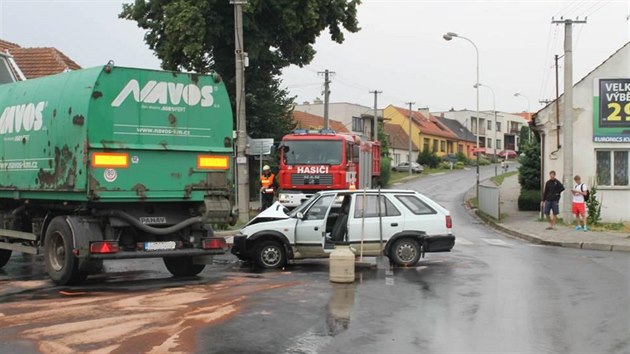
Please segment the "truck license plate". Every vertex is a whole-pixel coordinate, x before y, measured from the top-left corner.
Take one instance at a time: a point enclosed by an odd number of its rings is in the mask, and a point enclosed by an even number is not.
[[[174,250],[176,247],[176,242],[174,241],[165,241],[163,242],[145,242],[145,250],[149,251],[164,250]]]

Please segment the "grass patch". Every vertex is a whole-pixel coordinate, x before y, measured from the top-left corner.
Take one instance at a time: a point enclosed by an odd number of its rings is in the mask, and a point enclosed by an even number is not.
[[[502,184],[505,179],[505,178],[513,176],[519,173],[517,172],[519,171],[511,171],[506,173],[492,177],[491,176],[491,181],[495,183],[498,186],[502,185]]]
[[[589,229],[593,231],[599,231],[608,232],[606,231],[618,232],[623,233],[630,232],[630,223],[619,222],[617,223],[600,223],[593,225],[588,225]]]
[[[470,205],[474,208],[478,208],[478,198],[476,197],[474,197],[468,200],[469,205]]]
[[[409,176],[409,172],[407,171],[401,172],[391,171],[389,182],[390,185],[399,181],[403,179],[404,178]],[[414,174],[412,176],[418,177],[422,174]]]

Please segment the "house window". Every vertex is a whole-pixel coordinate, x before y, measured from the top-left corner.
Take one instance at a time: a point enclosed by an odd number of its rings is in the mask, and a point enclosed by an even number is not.
[[[495,148],[498,149],[502,148],[501,147],[501,141],[502,140],[498,139],[497,138]]]
[[[395,165],[398,165],[400,162],[400,155],[401,154],[398,153],[394,154],[394,161]]]
[[[429,151],[430,149],[430,139],[426,138],[424,138],[423,145],[424,143],[423,151]]]
[[[487,122],[487,130],[492,130],[492,122],[493,121],[489,120]]]
[[[352,130],[355,132],[364,132],[364,125],[363,118],[359,117],[352,117]]]
[[[432,148],[433,152],[437,152],[439,147],[438,142],[438,140],[437,139],[433,139],[432,142]]]
[[[492,139],[488,139],[487,143],[487,147],[490,148],[492,148]]]
[[[464,147],[462,144],[458,144],[458,153],[463,153]]]
[[[629,151],[611,150],[600,150],[596,152],[596,158],[597,184],[604,186],[629,186],[629,181],[628,175],[629,169]]]
[[[440,150],[441,152],[445,152],[446,150],[446,142],[444,141],[440,141]]]
[[[501,122],[496,122],[496,131],[499,132],[501,131]]]

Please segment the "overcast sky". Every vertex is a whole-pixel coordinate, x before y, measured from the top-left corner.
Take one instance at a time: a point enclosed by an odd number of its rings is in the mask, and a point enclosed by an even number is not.
[[[572,0],[568,1],[536,0],[511,1],[507,0],[363,0],[358,13],[361,32],[346,35],[346,41],[341,45],[331,42],[325,32],[316,43],[317,54],[312,64],[304,68],[288,68],[283,75],[284,83],[299,103],[321,97],[323,78],[316,73],[327,69],[335,72],[331,86],[331,102],[350,102],[372,106],[374,97],[367,92],[376,89],[384,92],[379,97],[379,108],[391,103],[402,107],[407,100],[416,102],[415,107],[428,107],[433,111],[468,108],[475,109],[475,54],[473,46],[463,39],[443,40],[442,35],[447,32],[455,32],[470,39],[477,45],[480,55],[480,82],[495,90],[497,110],[517,112],[527,110],[528,100],[532,112],[541,107],[538,100],[554,98],[553,54],[563,54],[564,26],[551,24],[552,17],[581,18],[588,16],[587,24],[574,25],[574,81],[578,80],[630,40],[630,0]],[[0,0],[0,38],[16,43],[24,47],[50,46],[58,48],[83,67],[102,65],[112,58],[118,65],[158,68],[160,63],[143,41],[143,33],[133,22],[117,19],[122,4],[129,1]],[[482,86],[480,93],[480,110],[492,110],[492,93]],[[525,97],[513,97],[517,91]]]

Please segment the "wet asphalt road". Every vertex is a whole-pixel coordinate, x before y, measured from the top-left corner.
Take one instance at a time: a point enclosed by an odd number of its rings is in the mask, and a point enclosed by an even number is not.
[[[427,176],[397,187],[420,190],[452,211],[457,242],[452,253],[429,254],[416,268],[391,270],[387,268],[358,270],[356,284],[334,285],[328,282],[328,262],[324,260],[301,261],[283,271],[257,273],[227,257],[220,257],[197,278],[171,280],[160,260],[144,260],[107,263],[108,273],[94,277],[84,286],[72,288],[53,287],[43,274],[41,259],[15,255],[8,267],[0,272],[0,353],[56,353],[97,350],[115,353],[141,352],[258,353],[346,353],[354,352],[429,353],[477,352],[518,353],[630,353],[630,258],[626,253],[577,250],[533,245],[506,237],[478,223],[463,207],[463,193],[474,184],[475,175],[473,170],[438,176]],[[482,168],[482,179],[494,172],[493,168]]]

